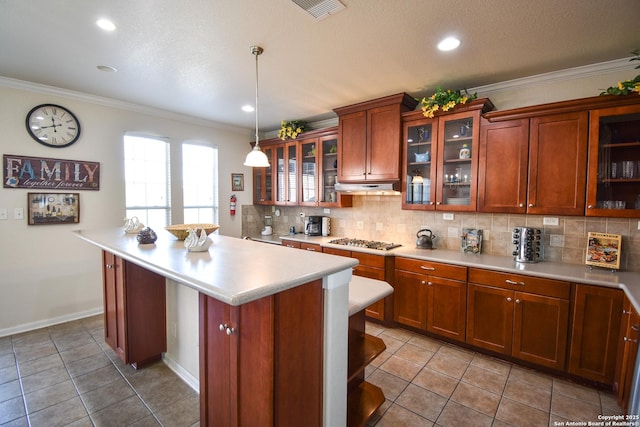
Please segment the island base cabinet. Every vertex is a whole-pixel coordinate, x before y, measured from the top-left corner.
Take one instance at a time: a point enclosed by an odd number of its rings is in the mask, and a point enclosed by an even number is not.
[[[619,339],[623,301],[623,291],[619,289],[608,288],[599,286],[576,284],[575,288],[573,322],[571,338],[568,373],[575,375],[607,385],[613,384]]]
[[[323,354],[323,306],[322,281],[318,280],[239,306],[231,306],[203,294],[199,294],[200,338],[200,402],[201,426],[322,426]]]
[[[628,414],[631,394],[631,388],[634,375],[636,360],[638,353],[638,344],[640,324],[640,316],[634,308],[629,300],[625,296],[619,345],[618,360],[616,370],[616,384],[613,385],[617,390],[617,400],[618,404],[623,410],[625,414]]]
[[[129,364],[136,369],[161,358],[162,353],[166,351],[166,282],[164,277],[127,261],[107,251],[103,251],[103,279],[105,326],[105,341],[125,364]]]

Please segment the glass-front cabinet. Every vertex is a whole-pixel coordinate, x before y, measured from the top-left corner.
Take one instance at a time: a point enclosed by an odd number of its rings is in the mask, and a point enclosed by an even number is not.
[[[254,184],[254,203],[268,205],[274,203],[273,190],[273,181],[274,147],[270,146],[261,148],[269,160],[269,166],[265,168],[261,167],[253,168]]]
[[[640,105],[634,105],[594,110],[590,111],[589,160],[589,165],[587,191],[587,216],[627,217],[631,218],[640,217]]]
[[[421,112],[413,112],[404,115],[404,171],[402,209],[465,211],[475,211],[477,183],[479,121],[483,104],[479,103],[476,107],[461,112],[445,114],[431,119],[422,117]]]
[[[317,143],[317,139],[304,140],[300,142],[301,154],[300,183],[300,198],[299,205],[308,205],[313,206],[317,205],[318,184],[318,180]]]
[[[321,178],[322,186],[320,189],[320,203],[324,205],[338,204],[338,194],[335,190],[335,186],[337,179],[337,146],[338,142],[337,135],[331,135],[319,138],[318,142],[320,147],[322,175]]]
[[[275,177],[276,195],[275,204],[280,205],[293,205],[297,204],[297,193],[298,153],[298,145],[296,142],[282,143],[275,146],[275,156],[277,167],[277,172]]]

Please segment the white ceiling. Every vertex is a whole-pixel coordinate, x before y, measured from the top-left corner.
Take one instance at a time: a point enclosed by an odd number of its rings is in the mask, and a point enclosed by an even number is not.
[[[259,58],[260,86],[260,130],[276,129],[282,119],[316,120],[334,117],[331,109],[403,91],[415,96],[429,95],[438,85],[454,89],[479,86],[552,71],[629,57],[631,51],[640,47],[640,0],[344,0],[345,9],[318,22],[290,0],[0,0],[0,76],[18,79],[154,107],[194,117],[250,128],[255,120],[254,114],[241,112],[241,106],[255,102],[255,58],[250,52],[250,45],[260,45],[266,50]],[[436,50],[437,42],[446,35],[455,35],[463,42],[458,50],[445,53]],[[119,27],[114,33],[106,33],[95,26],[96,19],[108,17]],[[118,68],[116,74],[96,70],[98,64]]]

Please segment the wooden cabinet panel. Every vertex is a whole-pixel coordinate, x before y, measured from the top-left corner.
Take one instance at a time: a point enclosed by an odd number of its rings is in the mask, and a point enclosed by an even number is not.
[[[565,300],[519,292],[515,292],[514,338],[512,355],[516,358],[540,365],[560,370],[564,370],[566,358],[569,310],[569,302]]]
[[[107,251],[103,251],[103,281],[105,324],[105,341],[116,353],[123,362],[131,365],[136,369],[150,362],[160,359],[162,352],[166,352],[166,300],[165,281],[164,277],[122,259]]]
[[[466,267],[429,261],[399,257],[395,260],[395,269],[409,271],[421,274],[427,274],[431,276],[443,277],[455,280],[466,281],[467,279],[467,269]]]
[[[588,111],[574,113],[558,114],[532,118],[530,122],[528,205],[527,213],[534,214],[583,215],[585,211],[588,132]]]
[[[300,249],[311,251],[322,252],[322,250],[321,245],[312,243],[300,242]]]
[[[478,187],[478,198],[477,211],[485,212],[525,213],[527,200],[528,149],[529,143],[529,120],[525,119],[491,123],[483,119],[480,128]]]
[[[367,112],[367,134],[369,138],[369,144],[367,155],[368,159],[368,167],[366,171],[366,180],[377,181],[399,180],[400,176],[400,105],[392,105],[372,109]]]
[[[468,305],[467,320],[466,343],[498,353],[510,355],[512,346],[513,332],[513,315],[514,309],[513,302],[507,299],[513,298],[513,292],[508,290],[485,286],[468,283]]]
[[[498,272],[494,271],[474,268],[469,268],[469,282],[518,291],[532,293],[564,299],[569,299],[570,293],[570,283],[568,282],[551,279],[507,273]]]
[[[199,294],[200,322],[200,402],[201,424],[207,426],[243,426],[248,425],[275,426],[322,425],[323,365],[323,300],[321,279],[307,284],[239,306],[230,306],[203,294]]]
[[[617,390],[617,399],[618,405],[622,408],[624,413],[628,415],[632,382],[635,368],[635,364],[638,353],[638,345],[640,322],[640,316],[634,308],[629,300],[625,296],[624,301],[624,307],[622,315],[621,333],[619,345],[619,351],[617,361],[616,376],[614,385]]]
[[[361,181],[365,179],[367,156],[367,114],[365,110],[348,114],[339,117],[339,126],[338,165],[338,179],[340,182]]]
[[[297,241],[282,239],[281,242],[282,246],[288,247],[291,248],[300,249],[301,247],[301,243]]]
[[[623,290],[596,286],[576,284],[573,305],[573,323],[571,336],[568,373],[609,385],[613,384],[617,352],[617,343],[620,331],[623,296]]]
[[[430,283],[427,283],[427,324],[426,328],[429,332],[458,341],[464,342],[465,338],[467,301],[467,287],[466,282],[446,279],[439,277],[431,277]]]
[[[393,319],[398,323],[419,329],[427,330],[427,284],[424,276],[396,269],[394,283],[394,302]]]

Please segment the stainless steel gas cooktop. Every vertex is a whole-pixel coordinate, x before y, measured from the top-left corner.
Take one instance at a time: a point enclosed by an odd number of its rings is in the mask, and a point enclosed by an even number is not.
[[[328,243],[348,246],[364,248],[385,251],[402,246],[401,244],[367,240],[351,238],[340,238],[329,241]]]

